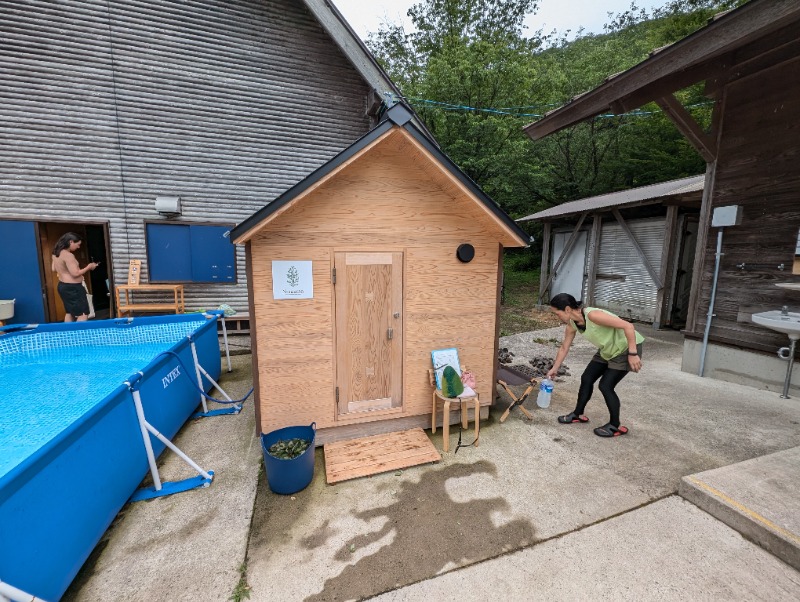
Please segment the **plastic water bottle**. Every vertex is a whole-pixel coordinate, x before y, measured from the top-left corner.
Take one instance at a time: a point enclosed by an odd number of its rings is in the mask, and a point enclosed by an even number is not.
[[[546,378],[541,381],[536,403],[541,408],[547,408],[550,404],[553,387],[553,381],[547,378]]]

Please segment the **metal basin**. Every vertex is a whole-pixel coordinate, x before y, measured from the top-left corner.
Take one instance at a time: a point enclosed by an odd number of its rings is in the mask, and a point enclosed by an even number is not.
[[[790,339],[800,339],[800,313],[792,312],[782,313],[781,310],[775,310],[753,314],[750,319],[755,323],[775,331],[788,335]]]

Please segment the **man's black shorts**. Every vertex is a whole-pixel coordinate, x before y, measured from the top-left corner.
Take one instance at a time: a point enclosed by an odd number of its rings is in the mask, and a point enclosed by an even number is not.
[[[58,282],[58,292],[64,304],[66,312],[76,318],[84,314],[88,315],[89,311],[89,307],[85,289],[81,283],[70,283]]]

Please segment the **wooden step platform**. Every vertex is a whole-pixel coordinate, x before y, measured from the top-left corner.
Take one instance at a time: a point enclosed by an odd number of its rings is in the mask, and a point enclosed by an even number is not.
[[[441,460],[441,457],[422,428],[414,429],[325,444],[324,452],[327,484],[331,484],[342,481]]]

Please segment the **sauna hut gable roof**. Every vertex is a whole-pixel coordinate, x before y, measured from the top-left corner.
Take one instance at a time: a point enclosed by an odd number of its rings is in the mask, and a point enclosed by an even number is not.
[[[373,129],[304,179],[235,227],[231,232],[231,240],[237,244],[247,242],[283,208],[302,198],[321,184],[333,178],[350,163],[358,159],[396,128],[402,129],[422,149],[422,154],[438,164],[443,177],[447,177],[468,196],[481,205],[503,236],[502,241],[505,246],[527,246],[533,239],[443,153],[413,122],[414,114],[404,103],[398,103],[386,111],[381,122]]]

